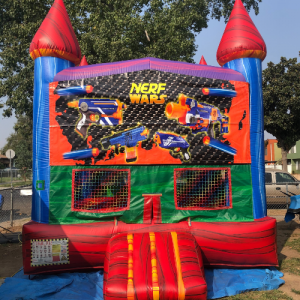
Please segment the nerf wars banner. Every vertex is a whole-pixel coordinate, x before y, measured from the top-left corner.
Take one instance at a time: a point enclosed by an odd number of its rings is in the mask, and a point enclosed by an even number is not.
[[[140,71],[80,80],[56,82],[50,84],[50,165],[116,165],[139,164],[219,164],[250,163],[249,92],[248,84],[243,82],[228,81],[190,76],[151,70]]]

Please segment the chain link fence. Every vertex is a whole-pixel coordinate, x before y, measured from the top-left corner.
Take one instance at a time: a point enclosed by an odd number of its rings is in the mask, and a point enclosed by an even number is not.
[[[30,186],[26,186],[14,188],[11,191],[11,188],[0,188],[0,195],[2,195],[4,201],[0,209],[0,226],[5,228],[9,228],[15,226],[21,226],[27,222],[31,219],[32,197],[31,192],[32,194],[32,189],[31,184]]]
[[[32,199],[31,193],[32,189],[31,185],[29,186],[17,187],[13,188],[11,195],[11,188],[0,188],[0,195],[2,195],[4,199],[3,205],[0,208],[0,226],[7,228],[11,227],[11,218],[13,221],[13,226],[20,226],[29,221],[31,217]],[[266,184],[266,190],[267,202],[268,214],[284,215],[290,202],[290,198],[291,196],[300,194],[300,185],[296,183],[291,184],[290,182],[288,183],[279,183],[281,184],[272,183]],[[12,203],[11,196],[13,200],[13,210],[12,207]]]
[[[299,195],[300,193],[300,184],[298,183],[293,183],[289,182],[287,183],[272,183],[266,184],[266,191],[267,205],[268,209],[286,209],[290,203],[290,197],[295,195]]]
[[[295,182],[282,182],[278,183],[266,183],[265,187],[266,187],[267,208],[267,212],[268,216],[275,217],[284,217],[287,211],[288,206],[290,203],[290,197],[296,195],[300,195],[300,187],[299,183]]]
[[[32,170],[27,170],[25,173],[24,170],[18,169],[11,169],[13,170],[7,169],[2,169],[4,170],[0,170],[0,187],[4,185],[10,184],[12,178],[13,183],[17,183],[25,180],[24,176],[26,176],[26,180],[31,181],[32,177]]]

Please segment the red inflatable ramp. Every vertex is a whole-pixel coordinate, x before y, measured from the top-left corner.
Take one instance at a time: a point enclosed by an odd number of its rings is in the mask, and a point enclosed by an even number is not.
[[[182,233],[191,234],[196,240],[202,251],[204,266],[258,267],[263,266],[278,266],[276,243],[276,220],[268,217],[262,219],[251,222],[191,222],[183,221],[179,223],[161,224],[128,224],[121,222],[99,222],[83,224],[76,224],[54,225],[37,223],[31,221],[23,226],[23,257],[25,274],[36,274],[50,272],[62,272],[74,270],[96,268],[103,268],[106,250],[110,239],[119,234],[159,232],[163,233],[174,231]],[[50,262],[38,253],[42,250],[43,255],[45,246],[48,250],[48,241],[61,247],[60,259],[55,261],[51,258],[54,251],[50,251]],[[53,245],[56,250],[57,246]]]
[[[206,299],[207,292],[207,288],[204,276],[204,269],[200,249],[194,237],[190,233],[164,232],[149,232],[147,233],[119,234],[111,238],[108,244],[105,260],[104,271],[104,283],[103,292],[105,300],[116,300],[120,299],[137,300],[157,300],[161,299],[178,300],[196,300]]]

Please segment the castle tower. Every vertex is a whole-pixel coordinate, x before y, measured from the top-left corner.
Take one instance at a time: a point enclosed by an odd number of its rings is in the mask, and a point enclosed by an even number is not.
[[[79,64],[81,57],[81,51],[64,4],[62,0],[55,0],[55,1],[32,41],[30,47],[30,55],[35,60],[34,83],[33,118],[33,191],[32,220],[43,223],[48,223],[49,215],[49,191],[50,177],[49,154],[49,83],[52,82],[55,75],[62,70]]]
[[[253,208],[254,218],[258,219],[266,216],[266,203],[264,173],[264,132],[263,109],[262,80],[262,62],[266,56],[267,52],[265,43],[259,32],[252,21],[241,0],[236,0],[230,17],[217,52],[217,60],[220,65],[237,71],[243,74],[246,80],[250,85],[250,120],[251,124],[250,128],[251,152],[251,167],[253,190]]]
[[[203,55],[202,55],[201,59],[199,63],[201,65],[207,65],[207,63]]]
[[[85,56],[85,54],[82,58],[81,62],[80,62],[79,66],[87,66],[88,64],[87,60]]]

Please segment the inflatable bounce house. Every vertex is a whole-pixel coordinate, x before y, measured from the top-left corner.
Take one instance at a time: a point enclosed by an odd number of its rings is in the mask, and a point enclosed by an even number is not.
[[[31,43],[30,54],[35,61],[34,89],[33,188],[32,220],[23,227],[23,254],[25,274],[104,268],[104,299],[206,299],[206,287],[204,267],[238,267],[277,266],[275,219],[266,216],[266,203],[264,179],[263,107],[262,98],[262,61],[266,55],[266,45],[240,0],[236,1],[217,52],[217,60],[222,67],[207,66],[204,59],[200,65],[148,57],[126,61],[88,65],[84,57],[81,61],[81,51],[62,0],[56,0]]]

